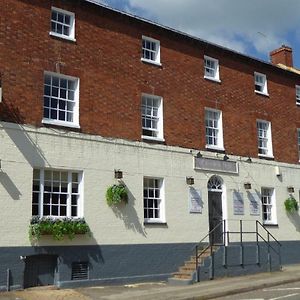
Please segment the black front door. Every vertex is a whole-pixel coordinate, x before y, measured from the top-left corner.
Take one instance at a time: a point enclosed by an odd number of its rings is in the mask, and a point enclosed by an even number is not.
[[[33,255],[31,256],[27,256],[25,260],[24,283],[24,288],[39,286],[54,285],[54,276],[57,263],[57,256],[51,255]]]
[[[210,191],[208,192],[209,214],[209,231],[213,231],[210,235],[210,243],[213,244],[223,244],[223,224],[221,223],[223,219],[222,210],[222,192],[218,192]]]

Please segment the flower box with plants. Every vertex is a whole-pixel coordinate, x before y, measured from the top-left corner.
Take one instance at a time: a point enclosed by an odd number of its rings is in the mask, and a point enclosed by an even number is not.
[[[115,184],[113,185],[108,187],[107,191],[106,192],[106,200],[108,205],[110,206],[114,206],[119,204],[123,202],[123,203],[127,203],[128,201],[128,193],[124,184]]]
[[[287,198],[284,203],[285,208],[287,212],[292,213],[298,211],[298,204],[297,200],[293,197],[292,196],[288,198]]]
[[[43,218],[37,217],[32,217],[29,228],[29,238],[32,240],[38,240],[43,235],[52,235],[53,239],[58,240],[62,240],[66,235],[69,239],[73,239],[76,234],[86,234],[91,235],[90,229],[84,218],[64,218],[42,217]]]

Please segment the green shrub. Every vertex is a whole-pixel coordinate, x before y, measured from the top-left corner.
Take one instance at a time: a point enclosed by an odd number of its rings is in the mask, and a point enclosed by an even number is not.
[[[287,198],[289,199],[286,199],[284,203],[286,211],[289,212],[293,212],[298,211],[298,204],[295,198],[291,197]]]
[[[111,206],[120,204],[122,201],[126,203],[128,202],[128,194],[126,188],[123,184],[115,184],[107,188],[106,195],[106,200],[108,205]]]
[[[87,234],[91,235],[90,229],[84,218],[79,218],[75,219],[71,218],[63,218],[41,217],[43,218],[37,217],[32,217],[29,228],[29,236],[30,240],[38,240],[43,235],[52,235],[54,240],[62,240],[66,234],[69,239],[73,239],[76,234]]]

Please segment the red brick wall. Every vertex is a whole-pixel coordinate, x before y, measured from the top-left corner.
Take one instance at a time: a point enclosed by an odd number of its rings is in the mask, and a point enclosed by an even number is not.
[[[140,113],[141,93],[152,93],[163,97],[164,135],[167,144],[190,148],[205,149],[204,113],[204,107],[222,109],[223,117],[224,143],[227,153],[245,156],[257,157],[256,119],[262,119],[272,122],[273,153],[276,160],[294,163],[298,163],[297,135],[296,126],[300,127],[300,107],[295,106],[295,84],[300,84],[300,77],[216,47],[201,43],[137,20],[121,15],[82,1],[2,0],[0,19],[0,68],[3,90],[3,102],[0,106],[1,120],[26,123],[42,127],[43,85],[43,71],[56,71],[56,62],[64,62],[60,69],[62,74],[80,77],[80,132],[109,137],[117,137],[133,140],[141,140],[141,117]],[[51,5],[74,12],[76,17],[76,43],[49,36]],[[141,50],[141,38],[143,34],[160,40],[162,68],[140,62]],[[203,54],[219,59],[221,84],[203,79]],[[254,70],[267,75],[269,98],[254,93]]]

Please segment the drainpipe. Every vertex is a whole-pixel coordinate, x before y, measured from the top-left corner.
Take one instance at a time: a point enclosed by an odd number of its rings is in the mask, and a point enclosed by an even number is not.
[[[7,272],[6,276],[7,274],[6,279],[6,290],[9,291],[10,291],[10,270],[8,267]]]

